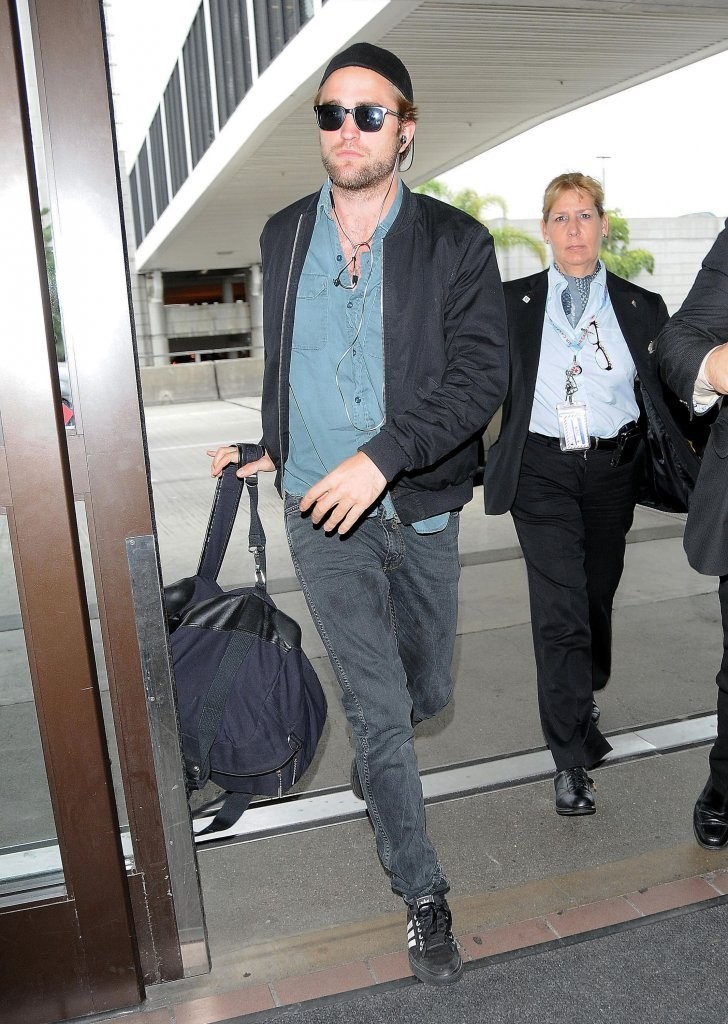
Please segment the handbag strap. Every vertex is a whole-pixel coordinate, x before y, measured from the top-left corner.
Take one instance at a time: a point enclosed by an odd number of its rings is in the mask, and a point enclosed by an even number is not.
[[[226,830],[233,827],[248,807],[253,799],[254,794],[239,792],[227,792],[223,803],[215,815],[212,822],[204,829],[195,835],[205,835]]]
[[[253,555],[255,565],[256,587],[265,592],[266,582],[265,534],[258,511],[258,485],[257,474],[242,480],[235,475],[239,466],[262,458],[264,450],[260,444],[237,444],[240,460],[238,464],[228,464],[218,478],[212,507],[196,575],[211,581],[217,580],[228,545],[243,491],[247,488],[250,508],[249,549]]]
[[[195,766],[200,779],[207,780],[210,770],[209,761],[211,749],[219,730],[233,683],[240,664],[245,661],[253,642],[253,634],[231,630],[225,651],[205,698],[198,724],[198,747],[199,765]]]

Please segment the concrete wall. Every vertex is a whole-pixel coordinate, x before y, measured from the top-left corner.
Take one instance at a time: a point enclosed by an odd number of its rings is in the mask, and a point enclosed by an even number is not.
[[[185,304],[165,305],[167,337],[171,339],[190,338],[220,334],[238,334],[249,333],[251,329],[250,309],[247,303],[239,299],[233,303],[218,303],[189,305]]]
[[[206,401],[239,397],[259,396],[261,392],[263,369],[263,358],[212,360],[195,363],[184,363],[166,366],[142,367],[140,371],[144,405],[154,405],[181,402]]]
[[[662,294],[670,313],[674,313],[683,301],[699,269],[703,258],[723,226],[723,220],[712,214],[694,214],[676,218],[635,218],[628,221],[630,229],[630,248],[645,248],[655,256],[655,269],[653,275],[643,272],[633,281],[641,286]],[[498,260],[503,280],[510,280],[529,275],[541,269],[537,258],[525,249],[498,251]],[[540,221],[530,220],[508,220],[509,225],[525,231],[537,238],[541,238]],[[503,223],[498,220],[492,220],[494,227]]]

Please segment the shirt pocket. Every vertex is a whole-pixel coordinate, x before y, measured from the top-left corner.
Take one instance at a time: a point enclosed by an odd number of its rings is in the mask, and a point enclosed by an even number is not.
[[[295,351],[320,350],[325,346],[327,339],[328,313],[328,276],[319,274],[302,274],[299,283],[296,300],[294,327],[292,346]]]

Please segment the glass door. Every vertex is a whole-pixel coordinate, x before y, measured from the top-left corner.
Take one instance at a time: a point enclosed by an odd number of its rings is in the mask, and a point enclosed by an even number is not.
[[[111,116],[100,0],[0,0],[0,290],[2,317],[0,336],[0,763],[4,781],[0,820],[0,933],[4,1023],[42,1024],[139,1004],[146,985],[209,969],[194,849],[184,795],[171,689],[130,308],[118,171]],[[156,776],[163,760],[169,785],[161,793]]]

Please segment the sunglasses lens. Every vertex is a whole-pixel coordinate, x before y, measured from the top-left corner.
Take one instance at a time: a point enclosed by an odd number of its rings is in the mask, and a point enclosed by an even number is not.
[[[360,105],[354,109],[354,116],[357,127],[364,132],[376,132],[381,129],[384,121],[385,111],[382,107],[370,105]]]
[[[316,111],[319,128],[324,131],[334,131],[339,129],[342,125],[346,116],[344,108],[340,105],[331,104],[317,106]]]

